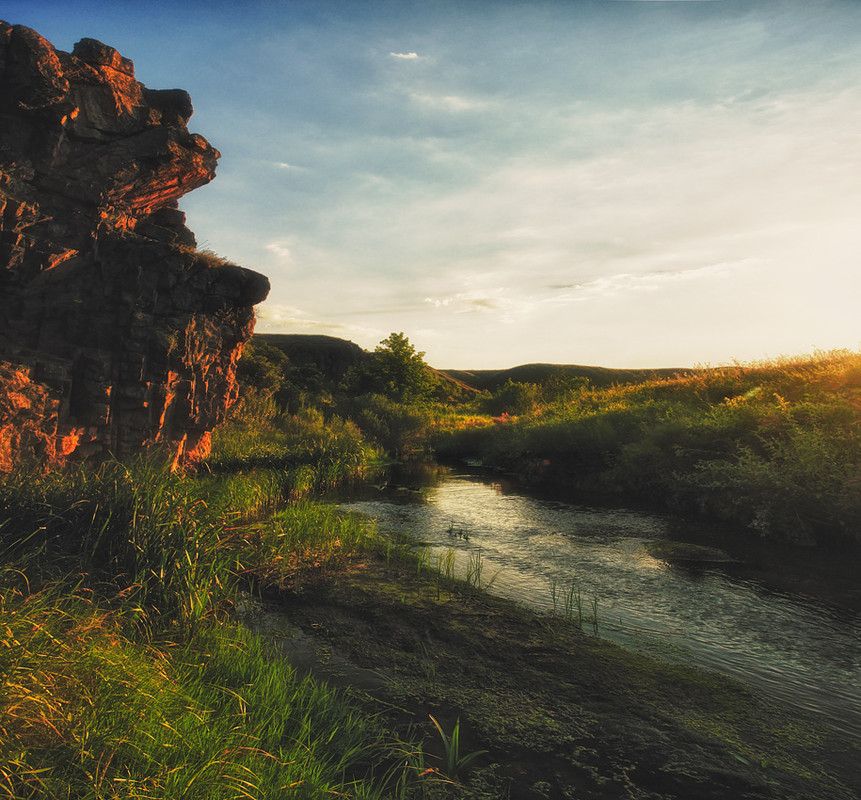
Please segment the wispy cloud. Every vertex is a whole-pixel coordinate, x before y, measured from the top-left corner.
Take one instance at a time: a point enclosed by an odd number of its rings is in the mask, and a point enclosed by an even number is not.
[[[292,255],[293,239],[284,239],[270,242],[265,245],[265,249],[276,256],[282,263],[292,261]]]
[[[276,332],[285,330],[310,332],[346,338],[357,338],[365,340],[378,334],[377,329],[368,327],[315,319],[305,311],[294,307],[276,304],[264,303],[257,309],[258,331],[263,332]]]
[[[432,94],[416,92],[410,92],[408,97],[424,107],[453,112],[475,110],[488,107],[489,103],[487,101],[451,94],[444,95],[440,94]]]
[[[425,302],[438,309],[445,309],[457,314],[478,312],[483,313],[505,311],[512,309],[515,304],[510,300],[501,296],[503,289],[494,296],[483,296],[478,293],[458,293],[454,295],[443,297],[426,297]]]
[[[395,58],[405,60],[415,60],[419,59],[419,55],[415,52],[401,53],[394,52],[390,52],[389,55]]]
[[[624,293],[636,293],[664,291],[676,283],[697,281],[716,278],[729,279],[735,271],[763,263],[758,259],[747,259],[734,263],[721,263],[705,265],[688,269],[659,271],[645,274],[628,274],[624,273],[606,276],[585,283],[551,288],[561,292],[551,302],[568,301],[585,302],[596,296],[607,297]]]

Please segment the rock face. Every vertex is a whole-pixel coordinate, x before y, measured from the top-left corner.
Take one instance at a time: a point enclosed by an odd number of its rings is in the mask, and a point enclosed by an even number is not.
[[[34,455],[49,464],[111,454],[121,458],[158,446],[179,462],[206,454],[211,429],[220,423],[236,395],[235,364],[254,327],[253,306],[265,298],[270,285],[264,276],[195,250],[196,242],[176,204],[179,196],[212,180],[219,153],[203,138],[186,129],[193,106],[183,90],[152,91],[136,80],[132,63],[107,45],[86,38],[70,54],[56,50],[33,30],[0,22],[0,470]]]

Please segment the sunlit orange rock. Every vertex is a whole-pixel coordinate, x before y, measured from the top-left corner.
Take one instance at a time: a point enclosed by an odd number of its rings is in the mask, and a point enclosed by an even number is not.
[[[31,29],[0,22],[0,362],[0,469],[10,469],[19,458],[36,457],[52,464],[85,457],[126,456],[157,446],[176,462],[194,460],[209,448],[209,431],[221,422],[236,393],[234,366],[254,327],[253,306],[267,296],[269,285],[265,276],[195,251],[196,242],[176,204],[179,197],[213,179],[219,153],[202,137],[187,130],[192,108],[188,93],[177,89],[153,91],[136,80],[132,63],[112,48],[91,39],[82,39],[70,53],[60,52]]]

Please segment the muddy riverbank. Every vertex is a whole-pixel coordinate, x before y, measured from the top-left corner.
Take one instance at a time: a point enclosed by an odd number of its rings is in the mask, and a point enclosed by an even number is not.
[[[572,798],[652,800],[778,798],[785,800],[842,800],[856,797],[861,784],[861,747],[805,716],[774,705],[735,681],[703,670],[663,663],[619,647],[564,622],[446,581],[431,572],[419,575],[413,561],[369,557],[336,574],[303,576],[297,584],[264,593],[265,605],[252,616],[253,625],[280,639],[286,656],[299,668],[347,689],[367,707],[403,733],[411,728],[425,740],[429,764],[444,753],[428,715],[436,717],[448,732],[461,721],[461,755],[486,749],[458,778],[463,784],[462,798]]]

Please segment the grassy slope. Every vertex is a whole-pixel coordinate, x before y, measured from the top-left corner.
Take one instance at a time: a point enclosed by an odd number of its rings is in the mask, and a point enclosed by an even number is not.
[[[0,489],[0,633],[0,793],[10,797],[177,798],[246,797],[472,797],[689,798],[849,798],[859,786],[859,753],[802,718],[769,709],[753,695],[715,676],[660,665],[494,600],[419,575],[423,568],[405,556],[388,563],[368,527],[325,508],[294,502],[359,470],[371,449],[348,422],[327,427],[319,414],[221,431],[208,476],[175,476],[145,464],[46,475],[9,475]],[[857,467],[856,415],[861,371],[857,358],[726,373],[716,382],[677,379],[582,394],[578,406],[547,406],[533,421],[490,423],[486,440],[516,464],[522,436],[545,444],[569,444],[582,422],[625,446],[643,442],[623,438],[645,407],[649,426],[672,444],[690,448],[692,433],[678,421],[705,421],[710,444],[724,435],[776,431],[775,443],[805,443],[812,464]],[[349,684],[352,675],[382,675],[361,714],[353,700],[296,674],[267,643],[225,621],[242,585],[269,587],[294,621],[324,640],[331,663],[345,667],[328,677]],[[491,751],[454,777],[457,765],[427,721],[432,712],[450,735],[459,716],[463,722],[461,755],[476,747]],[[426,753],[384,728],[418,721],[428,739]],[[452,760],[448,779],[431,767],[433,753]],[[810,429],[831,439],[810,442]]]
[[[451,416],[438,422],[434,442],[439,454],[480,459],[486,464],[518,473],[525,479],[639,499],[719,518],[770,537],[810,543],[857,539],[861,526],[861,353],[837,352],[811,358],[707,371],[598,388],[588,385],[557,398],[537,403],[526,413],[497,417]]]

